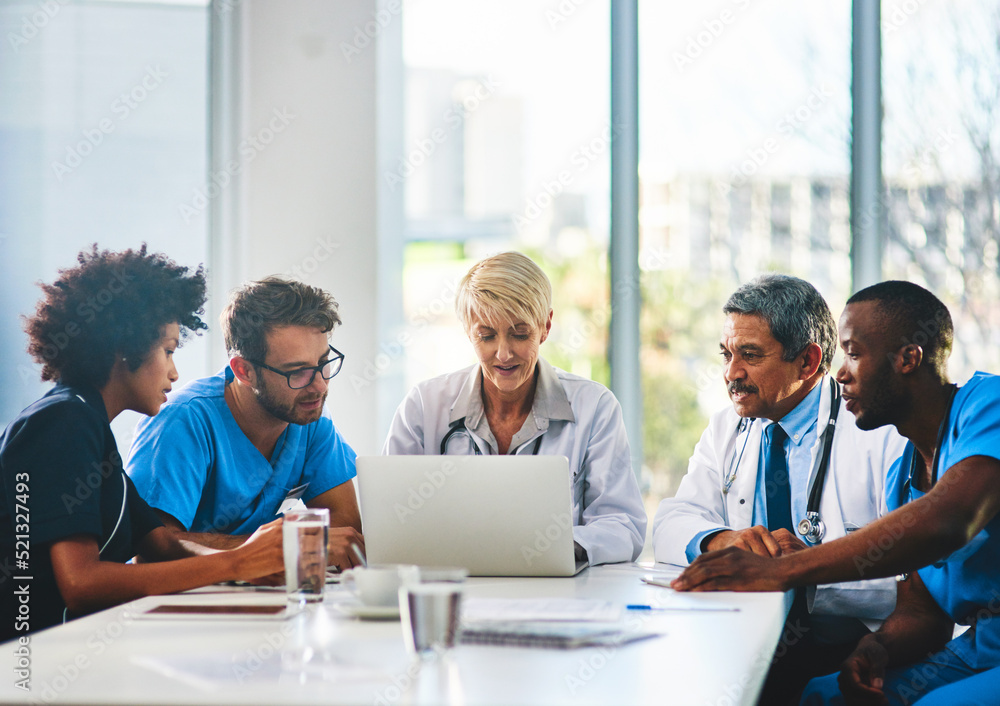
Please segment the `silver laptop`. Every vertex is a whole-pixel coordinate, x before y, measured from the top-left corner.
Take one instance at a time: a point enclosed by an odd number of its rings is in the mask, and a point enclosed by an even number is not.
[[[370,563],[402,563],[467,567],[471,576],[572,576],[587,566],[586,562],[575,562],[568,462],[564,456],[364,456],[357,459],[358,484],[367,557]]]

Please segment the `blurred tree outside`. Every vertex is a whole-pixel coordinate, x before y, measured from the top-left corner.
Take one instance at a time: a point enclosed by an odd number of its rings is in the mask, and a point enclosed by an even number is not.
[[[707,423],[709,415],[725,400],[721,363],[718,350],[718,338],[723,319],[721,308],[732,287],[725,277],[704,278],[685,270],[663,269],[643,272],[643,305],[641,322],[644,411],[644,447],[647,465],[651,472],[650,495],[659,498],[672,496],[687,469],[688,461]]]
[[[645,471],[644,484],[655,501],[673,494],[686,469],[691,454],[707,423],[707,412],[724,397],[717,347],[718,332],[722,321],[721,307],[731,288],[729,283],[719,278],[702,278],[682,270],[648,269],[641,272],[642,307],[641,328]],[[556,252],[526,251],[543,265],[553,283],[555,312],[552,334],[542,353],[553,365],[608,385],[610,375],[608,363],[609,283],[606,247],[592,244],[572,257],[562,257]]]
[[[976,369],[994,372],[1000,368],[1000,179],[1000,5],[993,0],[960,0],[952,3],[923,7],[916,17],[885,37],[886,113],[885,117],[887,242],[884,270],[886,278],[908,279],[928,287],[948,305],[955,322],[955,340],[950,373],[961,383]]]
[[[960,377],[977,368],[997,369],[1000,355],[1000,99],[1000,6],[993,0],[959,0],[953,5],[922,7],[902,25],[885,31],[886,275],[922,282],[949,303],[956,320],[956,347],[953,363]],[[815,283],[827,298],[835,317],[849,289],[846,175],[788,174],[780,176],[759,174],[721,195],[707,187],[726,174],[679,174],[671,181],[644,185],[645,204],[668,214],[688,213],[687,220],[670,220],[661,237],[643,225],[641,347],[646,485],[652,500],[673,495],[710,414],[728,404],[717,350],[723,303],[734,288],[760,271],[789,272]],[[552,334],[540,353],[555,366],[608,385],[608,331],[611,318],[607,242],[586,220],[540,218],[530,237],[431,244],[410,243],[407,269],[431,296],[486,253],[517,248],[536,260],[552,279],[555,312]],[[802,127],[808,141],[849,148],[846,113],[835,120]],[[448,311],[426,328],[439,336],[455,325]],[[427,367],[443,363],[441,341],[428,348]],[[812,83],[825,81],[824,64],[808,65]],[[691,249],[687,260],[664,248],[682,241]],[[797,227],[805,235],[801,243],[788,233]],[[883,15],[892,18],[892,0],[886,0]],[[805,247],[806,260],[791,251]]]

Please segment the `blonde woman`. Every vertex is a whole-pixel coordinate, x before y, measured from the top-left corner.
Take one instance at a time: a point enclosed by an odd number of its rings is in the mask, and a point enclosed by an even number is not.
[[[636,560],[643,546],[647,519],[631,464],[630,451],[619,403],[608,389],[593,381],[556,369],[538,354],[549,334],[553,318],[551,284],[542,269],[522,253],[507,252],[481,260],[462,279],[457,292],[456,311],[479,361],[476,365],[422,382],[409,393],[396,412],[382,453],[390,455],[442,454],[528,454],[567,456],[572,476],[573,530],[577,559],[585,559],[592,565]]]

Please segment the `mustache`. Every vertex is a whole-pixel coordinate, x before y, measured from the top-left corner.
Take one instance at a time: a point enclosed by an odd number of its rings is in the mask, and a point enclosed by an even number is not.
[[[729,394],[742,393],[753,394],[758,392],[758,388],[753,385],[743,383],[739,381],[732,381],[727,387]]]

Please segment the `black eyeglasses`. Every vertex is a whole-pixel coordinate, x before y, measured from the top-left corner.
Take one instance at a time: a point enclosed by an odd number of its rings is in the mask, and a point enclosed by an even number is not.
[[[339,373],[345,356],[331,345],[328,351],[333,353],[334,357],[315,367],[307,367],[287,372],[275,368],[265,364],[247,360],[251,364],[269,370],[286,378],[288,385],[291,389],[300,389],[310,386],[314,380],[316,373],[320,374],[324,380],[330,380]]]

